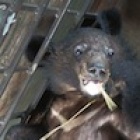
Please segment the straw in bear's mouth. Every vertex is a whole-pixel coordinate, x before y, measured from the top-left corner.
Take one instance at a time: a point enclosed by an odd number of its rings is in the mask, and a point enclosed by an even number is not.
[[[105,84],[106,82],[101,81],[97,80],[93,80],[86,78],[88,79],[81,77],[80,78],[80,85],[81,89],[84,93],[93,97],[93,96],[97,95],[102,94],[103,98],[104,98],[106,103],[108,107],[111,111],[115,109],[117,106],[112,100],[106,92],[105,89]]]

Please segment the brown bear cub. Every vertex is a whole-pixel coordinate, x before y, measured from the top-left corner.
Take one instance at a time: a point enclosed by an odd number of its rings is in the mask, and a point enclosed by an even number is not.
[[[46,61],[44,68],[46,69],[47,89],[50,90],[54,97],[54,99],[50,107],[49,111],[45,116],[45,129],[43,124],[35,126],[21,124],[10,128],[4,140],[9,140],[38,139],[46,133],[54,129],[69,119],[86,104],[95,98],[95,102],[75,119],[65,127],[64,127],[49,137],[50,140],[131,140],[138,140],[140,137],[138,132],[140,123],[139,116],[140,112],[139,109],[140,97],[138,94],[138,90],[140,86],[140,76],[139,71],[140,65],[130,56],[127,57],[127,53],[113,37],[109,35],[107,29],[102,28],[103,21],[109,25],[108,21],[111,13],[111,15],[119,17],[115,10],[111,11],[106,11],[99,14],[99,23],[102,17],[101,29],[89,28],[81,28],[74,31],[67,36],[64,40],[57,44]],[[101,88],[107,91],[119,107],[112,112],[107,107],[101,95]],[[120,22],[117,18],[115,22]],[[27,134],[21,136],[24,132]],[[120,30],[117,27],[116,30]],[[48,92],[43,94],[49,94]]]

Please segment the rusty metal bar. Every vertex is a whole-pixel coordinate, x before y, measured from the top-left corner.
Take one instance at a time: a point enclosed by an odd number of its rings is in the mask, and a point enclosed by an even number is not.
[[[17,104],[22,97],[23,96],[26,94],[26,89],[31,80],[36,69],[37,68],[40,61],[47,50],[50,42],[57,33],[57,29],[61,27],[60,26],[61,22],[63,22],[63,18],[67,15],[65,14],[72,14],[77,18],[77,22],[79,22],[90,6],[91,0],[86,0],[88,1],[84,2],[84,5],[80,11],[78,10],[72,9],[71,2],[74,2],[74,0],[67,0],[67,1],[62,9],[60,8],[61,9],[51,7],[47,7],[47,9],[56,11],[56,18],[51,27],[38,53],[35,58],[34,63],[33,61],[32,66],[26,69],[25,70],[29,69],[28,70],[28,76],[26,80],[24,81],[22,85],[23,85],[19,92],[15,98],[15,99],[9,110],[5,116],[1,121],[0,119],[0,134],[2,133],[4,129],[11,117]],[[0,88],[0,95],[2,95],[11,77],[16,70],[18,70],[17,66],[23,53],[29,42],[32,36],[33,32],[37,26],[40,19],[44,10],[48,4],[49,2],[49,0],[44,0],[44,1],[40,6],[35,4],[22,3],[21,8],[22,10],[34,12],[37,14],[37,18],[35,23],[32,27],[30,31],[30,33],[25,43],[24,41],[23,44],[16,54],[11,64],[6,68],[0,70],[5,72],[7,76],[2,83],[3,83]],[[29,104],[29,107],[35,108],[43,93],[45,89],[46,85],[45,79],[44,82],[40,88],[40,92],[39,92],[35,95],[35,99]],[[16,8],[17,6],[16,10],[19,10],[17,5]],[[7,0],[3,0],[4,2]],[[12,3],[8,1],[10,4]]]
[[[46,50],[48,47],[48,45],[51,40],[51,39],[55,33],[56,30],[59,24],[61,19],[62,19],[64,14],[65,14],[66,10],[69,5],[71,0],[70,0],[66,3],[66,7],[62,10],[63,11],[59,13],[60,15],[60,17],[58,18],[56,18],[55,22],[53,24],[52,28],[51,28],[49,33],[48,34],[48,35],[45,40],[39,52],[38,53],[39,57],[36,57],[35,61],[34,61],[32,66],[29,70],[29,72],[28,70],[29,75],[26,80],[23,84],[22,88],[14,101],[14,102],[11,107],[9,111],[4,119],[4,120],[1,121],[0,124],[3,124],[3,126],[7,123],[11,116],[16,105],[21,97],[22,96],[24,95],[26,88],[30,81],[32,77],[35,70],[36,70],[37,66]],[[42,95],[43,91],[44,91],[46,86],[46,82],[44,82],[44,85],[43,83],[42,88],[35,98],[35,99],[31,105],[33,107],[35,107],[36,103],[37,102],[38,102]],[[4,121],[4,125],[3,123]]]
[[[61,21],[63,17],[66,12],[68,7],[70,4],[71,0],[68,0],[63,10],[61,11],[63,12],[59,12],[54,23],[53,24],[51,29],[42,45],[42,46],[37,55],[34,61],[31,69],[31,73],[33,73],[36,69],[38,65],[38,64],[42,58],[43,54],[44,55],[49,44],[51,39],[52,39],[53,36],[56,31],[57,27],[58,29],[59,24]]]
[[[35,30],[38,24],[45,9],[49,2],[49,0],[46,1],[47,0],[44,0],[44,2],[41,3],[37,10],[38,11],[33,11],[37,14],[37,18],[36,21],[34,25],[32,25],[30,32],[27,39],[26,38],[26,42],[23,43],[22,47],[18,51],[16,55],[13,60],[15,61],[10,65],[10,69],[8,69],[7,74],[7,76],[5,80],[4,80],[2,85],[1,86],[0,91],[0,95],[2,95],[10,79],[13,74],[16,67],[18,63],[19,62],[23,52],[24,52],[25,49],[28,44],[29,40],[30,40],[34,30]],[[14,102],[11,106],[11,107],[6,115],[3,120],[0,120],[0,125],[1,123],[0,130],[0,134],[2,133],[11,116],[16,105],[21,96],[24,91],[27,84],[29,82],[30,76],[29,76],[27,81],[26,84],[24,84],[20,92],[17,96]]]
[[[62,12],[60,14],[60,9],[58,8],[52,7],[48,7],[47,9],[55,11],[58,11],[59,12],[55,21],[53,24],[51,29],[42,45],[42,46],[39,51],[33,63],[32,67],[30,71],[31,71],[32,74],[34,72],[37,67],[39,62],[46,51],[48,47],[50,41],[51,41],[53,37],[56,33],[55,33],[57,29],[58,27],[59,29],[60,22],[61,22],[63,18],[66,13],[73,14],[77,16],[81,16],[79,17],[79,21],[83,16],[91,4],[90,5],[91,1],[91,0],[86,1],[86,3],[83,8],[82,10],[83,12],[81,13],[77,10],[73,10],[69,9],[70,3],[71,5],[71,0],[69,0],[66,4]],[[38,102],[38,101],[41,97],[43,92],[42,92],[37,94],[35,100],[30,104],[30,108],[32,105],[32,108],[34,108]],[[45,86],[44,89],[43,91],[45,90]]]
[[[31,26],[30,30],[30,34],[29,34],[27,39],[26,40],[23,44],[22,46],[18,51],[13,60],[13,64],[12,62],[10,66],[9,66],[10,68],[5,71],[5,75],[7,75],[7,77],[5,77],[5,78],[2,83],[3,83],[0,88],[0,96],[2,95],[11,77],[14,72],[14,70],[20,60],[21,56],[25,49],[28,44],[28,43],[30,40],[33,33],[33,30],[35,30],[37,26],[43,12],[45,8],[44,6],[44,2],[40,7],[39,10],[35,11],[36,13],[37,15],[38,13],[38,18],[35,23],[35,24]]]
[[[38,5],[36,4],[23,3],[22,8],[24,10],[31,11],[35,11],[38,7]]]
[[[79,12],[75,10],[76,11],[72,10],[68,10],[70,4],[66,7],[64,7],[66,8],[62,10],[64,10],[60,15],[59,17],[57,14],[57,17],[54,23],[53,24],[52,29],[51,27],[50,31],[47,36],[43,44],[42,43],[42,48],[41,46],[39,53],[38,51],[38,55],[37,55],[35,60],[34,61],[31,69],[30,70],[31,75],[33,72],[34,74],[34,72],[37,67],[39,62],[46,51],[49,43],[52,39],[55,34],[56,31],[59,26],[59,25],[62,20],[62,19],[66,13],[75,14],[76,16],[80,14]],[[42,91],[44,91],[46,87],[43,85],[42,84],[42,88],[45,88],[41,90],[36,96],[33,102],[31,102],[31,104],[29,105],[29,109],[30,108],[34,109],[37,104],[43,93]],[[87,8],[90,4],[89,5],[90,1],[91,0],[87,1],[89,2],[88,5],[84,6],[83,10],[85,11],[81,14],[79,20],[85,13]],[[48,11],[48,9],[50,10],[54,10],[60,12],[60,9],[58,8],[51,8],[53,7],[49,8],[51,7],[47,8]]]

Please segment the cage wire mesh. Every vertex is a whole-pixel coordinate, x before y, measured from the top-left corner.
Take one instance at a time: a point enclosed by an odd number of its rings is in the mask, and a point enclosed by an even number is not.
[[[10,119],[18,112],[25,110],[31,106],[35,108],[45,89],[45,78],[41,77],[40,80],[32,80],[35,74],[37,76],[36,70],[40,61],[47,50],[49,45],[50,41],[56,42],[62,39],[69,31],[69,30],[77,27],[79,22],[81,21],[89,8],[94,1],[95,0],[76,0],[78,1],[72,0],[59,0],[59,2],[55,0],[0,0],[0,133],[1,135]],[[41,19],[45,17],[46,14],[53,14],[53,20],[49,20],[49,27],[46,27],[47,29],[45,36],[46,36],[33,62],[29,63],[25,56],[25,51],[32,37],[35,33],[39,26]],[[33,98],[26,103],[24,109],[16,111],[17,105],[22,104],[21,99],[26,96],[29,96],[27,90],[30,86],[31,81],[33,81],[34,87],[34,91]]]

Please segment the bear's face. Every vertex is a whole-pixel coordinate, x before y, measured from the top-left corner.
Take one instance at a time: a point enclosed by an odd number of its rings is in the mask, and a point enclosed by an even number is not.
[[[110,46],[108,38],[102,34],[98,33],[100,34],[93,35],[89,38],[85,38],[84,41],[82,41],[74,45],[73,49],[75,60],[76,65],[75,66],[75,71],[77,74],[80,85],[80,90],[84,92],[86,94],[94,96],[95,95],[99,94],[101,90],[101,87],[104,87],[106,83],[109,79],[110,73],[110,60],[113,54],[114,54],[114,50]]]
[[[109,37],[101,31],[97,30],[81,29],[81,31],[76,32],[68,41],[68,39],[64,42],[57,48],[57,52],[55,56],[52,56],[53,61],[50,62],[52,68],[49,70],[56,75],[52,77],[52,84],[55,84],[54,88],[58,87],[62,92],[65,88],[66,91],[76,90],[81,91],[86,94],[94,96],[100,93],[100,87],[104,87],[109,78],[110,74],[110,60],[111,60],[114,53],[113,47],[111,45],[110,41],[110,37]]]

